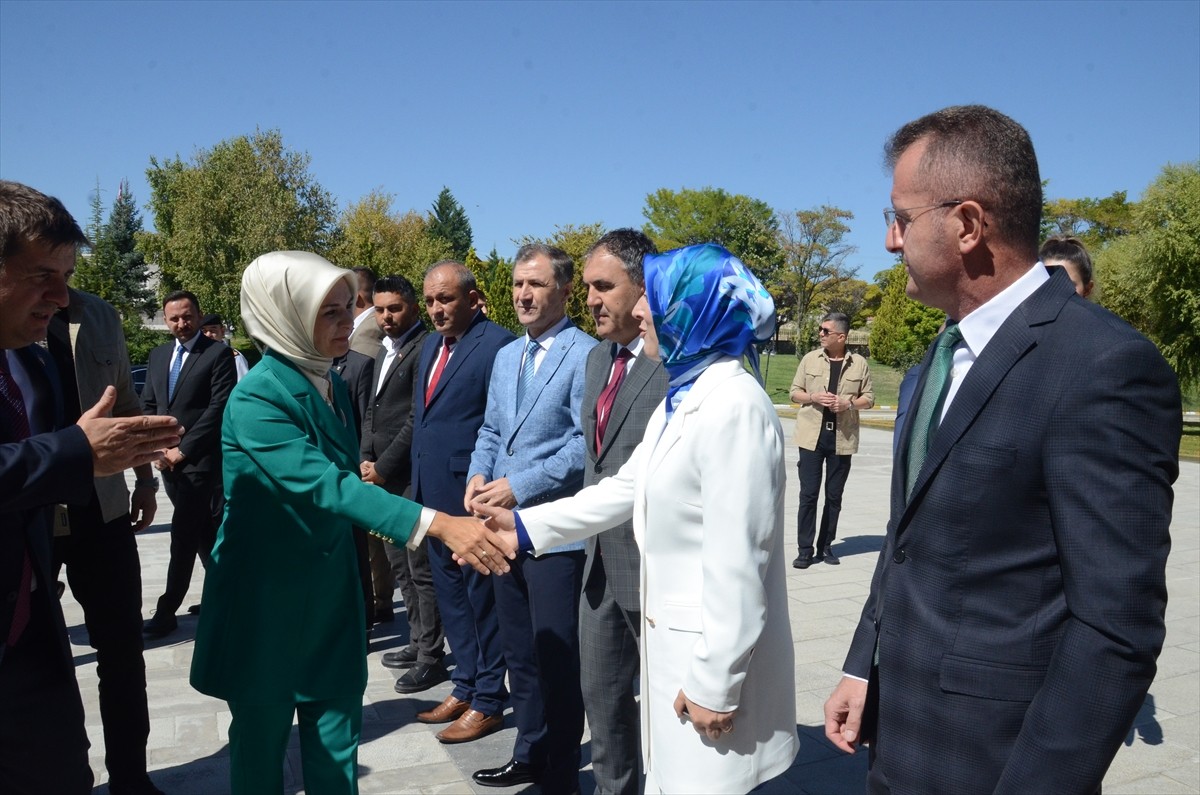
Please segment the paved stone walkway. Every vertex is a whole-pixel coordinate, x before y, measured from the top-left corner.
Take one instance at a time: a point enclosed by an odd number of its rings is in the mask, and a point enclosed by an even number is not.
[[[866,428],[848,480],[837,551],[842,566],[815,565],[806,571],[789,570],[788,586],[796,654],[796,702],[802,750],[790,771],[758,790],[772,795],[862,793],[867,754],[843,755],[823,739],[822,704],[835,683],[868,587],[886,523],[892,433]],[[1157,677],[1139,717],[1104,782],[1104,793],[1200,793],[1200,464],[1184,463],[1177,483],[1169,577],[1168,633]],[[388,633],[377,632],[370,645],[369,680],[364,700],[364,728],[360,759],[362,793],[538,793],[537,786],[502,790],[474,787],[470,772],[509,760],[515,733],[510,714],[507,729],[475,743],[444,747],[433,738],[438,728],[415,723],[414,714],[439,702],[450,690],[449,683],[410,697],[393,692],[394,673],[378,664],[382,653],[404,645],[405,624],[401,617]],[[153,779],[170,795],[207,795],[228,791],[228,712],[223,702],[196,693],[187,683],[196,618],[183,614],[178,632],[149,646],[146,656],[151,723],[149,758]],[[95,656],[88,644],[81,611],[68,592],[64,603],[87,713],[99,794],[107,792],[98,708]],[[170,504],[160,492],[159,523],[139,536],[145,609],[149,612],[164,584],[168,558]],[[798,489],[794,448],[789,446],[788,534],[793,538]],[[286,773],[286,792],[302,792],[299,751],[294,732]],[[586,735],[581,790],[589,794],[593,787]],[[202,572],[198,565],[186,606],[200,601]]]

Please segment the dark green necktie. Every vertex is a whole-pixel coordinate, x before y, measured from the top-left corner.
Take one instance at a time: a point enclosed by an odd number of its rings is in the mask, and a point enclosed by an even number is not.
[[[963,339],[958,324],[950,324],[939,337],[933,354],[919,404],[911,420],[912,424],[908,448],[906,476],[906,498],[910,497],[930,444],[938,427],[950,381],[949,376],[952,368],[954,347]]]

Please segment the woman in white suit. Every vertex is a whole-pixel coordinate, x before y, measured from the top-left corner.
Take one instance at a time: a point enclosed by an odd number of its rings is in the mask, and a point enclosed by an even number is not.
[[[718,245],[691,246],[645,259],[646,293],[635,311],[642,321],[646,355],[661,359],[671,379],[668,394],[649,422],[642,444],[618,474],[563,500],[513,512],[475,505],[498,528],[514,530],[523,548],[538,551],[595,534],[631,517],[642,554],[641,719],[647,793],[743,793],[787,770],[797,753],[793,648],[787,604],[782,515],[785,482],[782,433],[775,410],[756,379],[741,366],[746,355],[757,370],[755,343],[769,338],[774,328],[774,305],[768,293],[742,263]]]

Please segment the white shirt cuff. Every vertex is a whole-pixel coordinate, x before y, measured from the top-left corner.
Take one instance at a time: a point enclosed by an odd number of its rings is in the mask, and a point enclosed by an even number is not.
[[[843,677],[853,679],[862,682],[867,683],[868,681],[867,679],[860,677],[844,672],[843,673]]]
[[[420,515],[406,544],[406,548],[414,550],[417,549],[423,541],[438,512],[432,508],[422,507]]]

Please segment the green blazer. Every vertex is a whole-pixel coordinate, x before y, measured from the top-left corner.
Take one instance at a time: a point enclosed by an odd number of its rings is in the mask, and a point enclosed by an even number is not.
[[[366,686],[365,615],[351,526],[365,527],[403,546],[420,516],[420,506],[360,480],[352,409],[344,382],[333,376],[335,413],[306,377],[285,358],[270,351],[235,388],[225,409],[221,431],[226,510],[206,576],[191,672],[191,684],[200,692],[229,701],[273,703],[360,697]]]

